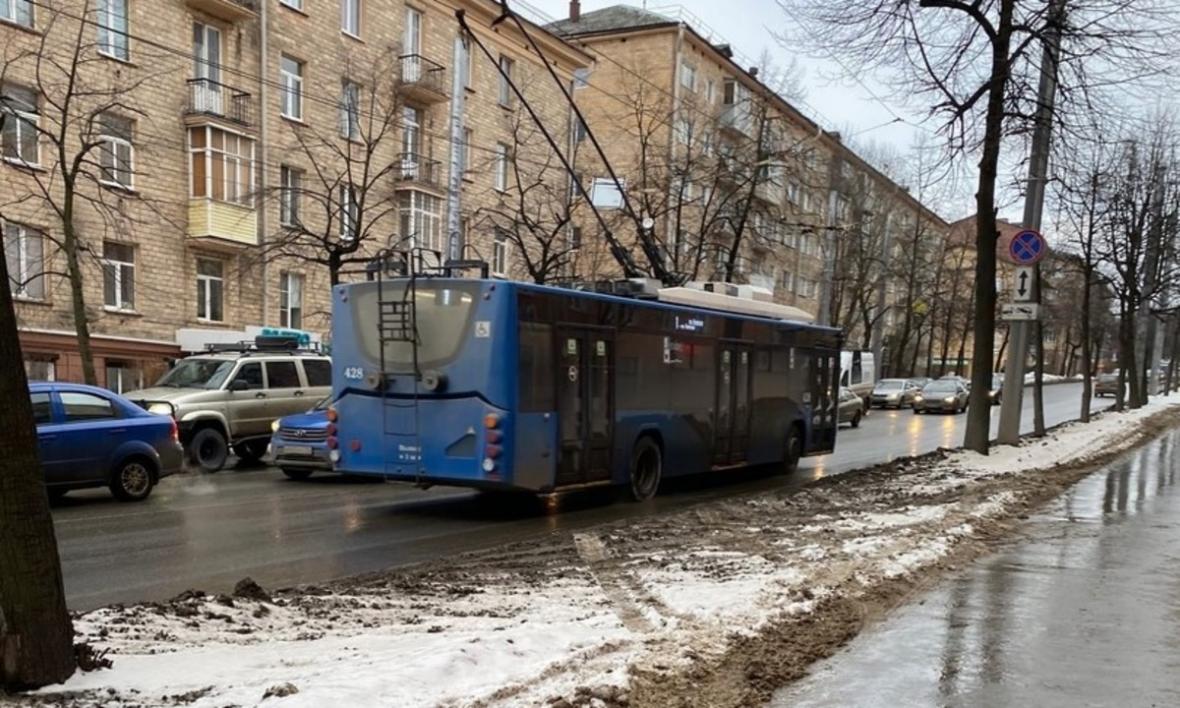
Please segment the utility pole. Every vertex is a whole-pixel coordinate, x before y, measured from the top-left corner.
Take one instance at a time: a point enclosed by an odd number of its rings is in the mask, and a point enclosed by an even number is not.
[[[887,284],[892,247],[892,228],[893,214],[891,210],[885,216],[880,257],[880,266],[881,270],[876,287],[876,318],[871,335],[871,348],[874,358],[875,368],[874,379],[879,380],[884,369],[884,341],[887,301]]]
[[[1057,81],[1061,31],[1066,15],[1066,0],[1052,0],[1048,15],[1038,94],[1038,107],[1031,150],[1023,219],[1025,229],[1040,230],[1051,140],[1052,122]],[[997,439],[1000,444],[1019,444],[1025,369],[1030,336],[1037,323],[1028,321],[1011,321],[1010,326],[1009,351],[1006,361],[1000,420]],[[1039,302],[1039,290],[1033,293],[1033,302]],[[1034,288],[1040,285],[1038,276],[1034,281]],[[992,215],[978,215],[977,218],[990,218]]]

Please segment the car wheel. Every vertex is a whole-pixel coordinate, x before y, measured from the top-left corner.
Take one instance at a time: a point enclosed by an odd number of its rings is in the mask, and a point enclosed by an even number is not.
[[[645,436],[638,440],[632,453],[630,468],[630,488],[632,499],[640,502],[648,500],[656,495],[662,476],[662,455],[658,445],[651,437]]]
[[[857,411],[854,415],[849,425],[853,428],[858,428],[860,424],[862,415],[860,411]]]
[[[217,472],[225,465],[228,455],[228,445],[225,437],[218,429],[207,427],[200,430],[194,435],[190,445],[190,454],[193,463],[203,471],[211,473]]]
[[[291,479],[300,481],[308,479],[313,474],[314,470],[303,468],[294,468],[286,467],[281,469],[284,475]]]
[[[913,413],[916,415],[920,414],[922,412],[920,408],[915,407],[914,409],[913,407]]]
[[[131,458],[122,462],[110,481],[110,489],[113,495],[120,501],[142,501],[149,496],[154,486],[154,475],[150,463],[143,458]]]
[[[239,458],[241,463],[249,465],[257,464],[266,453],[268,441],[264,439],[259,440],[250,440],[239,443],[233,446],[233,451]]]

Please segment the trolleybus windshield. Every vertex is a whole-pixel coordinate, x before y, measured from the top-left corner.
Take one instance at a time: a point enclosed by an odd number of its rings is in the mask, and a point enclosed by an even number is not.
[[[418,345],[417,358],[420,367],[438,366],[452,359],[458,354],[466,335],[471,331],[469,326],[475,300],[478,294],[478,285],[471,283],[454,284],[422,280],[416,282],[413,288]],[[375,363],[381,360],[378,320],[378,289],[373,288],[357,288],[352,301],[352,311],[361,354]],[[408,371],[413,367],[414,354],[410,341],[387,341],[385,347],[385,365],[389,371]],[[392,281],[382,285],[382,298],[387,302],[402,302],[407,296],[408,281]]]

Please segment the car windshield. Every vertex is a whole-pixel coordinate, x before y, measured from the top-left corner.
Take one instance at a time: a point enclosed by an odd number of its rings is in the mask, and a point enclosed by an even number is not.
[[[953,393],[957,392],[957,387],[955,383],[951,381],[937,381],[926,386],[923,390],[923,394],[930,394]]]
[[[903,388],[903,382],[900,380],[883,380],[878,382],[875,388],[878,390],[899,390]]]
[[[181,361],[158,381],[156,385],[163,387],[216,389],[222,384],[232,369],[234,362],[221,359],[188,358]]]

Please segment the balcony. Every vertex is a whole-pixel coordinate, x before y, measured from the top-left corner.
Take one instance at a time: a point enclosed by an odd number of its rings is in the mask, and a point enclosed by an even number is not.
[[[415,153],[401,153],[398,157],[401,166],[395,172],[397,183],[394,189],[424,189],[438,192],[442,192],[444,188],[441,165],[440,161],[429,159],[425,156]]]
[[[197,240],[205,247],[231,252],[239,250],[243,247],[258,245],[257,226],[257,211],[251,206],[199,197],[189,199],[187,237]]]
[[[235,22],[248,20],[257,16],[258,8],[258,0],[186,0],[187,6],[216,18],[229,22]]]
[[[250,94],[212,80],[203,78],[187,79],[188,91],[188,104],[186,108],[187,124],[202,124],[204,118],[215,118],[232,124],[236,127],[251,127],[253,120],[253,100]]]
[[[446,84],[446,72],[445,67],[418,54],[407,54],[399,57],[401,81],[399,89],[405,98],[413,102],[425,105],[431,105],[447,101],[449,96]]]
[[[722,130],[738,136],[752,137],[751,115],[747,103],[736,103],[723,106],[720,118]]]

